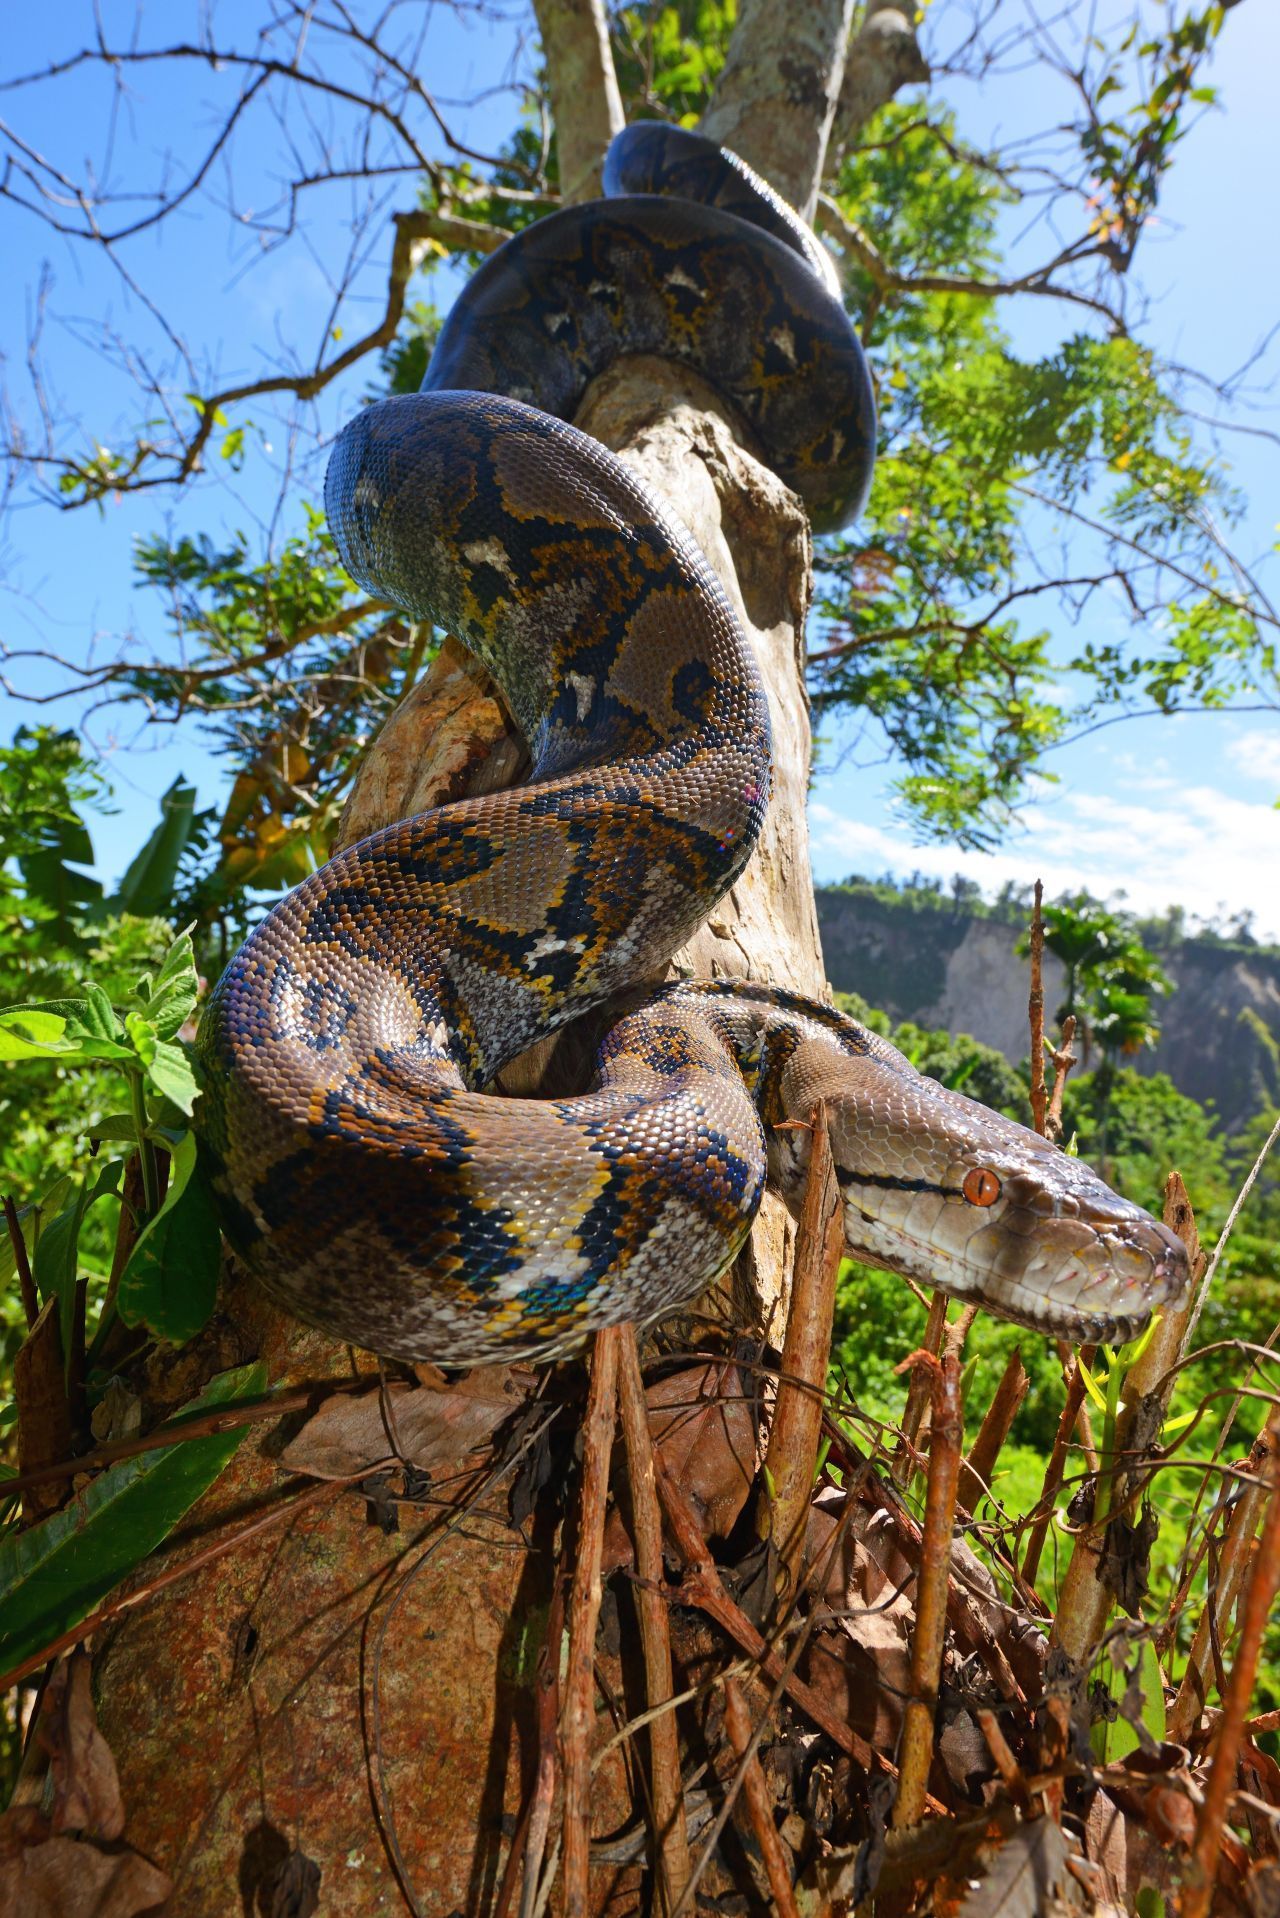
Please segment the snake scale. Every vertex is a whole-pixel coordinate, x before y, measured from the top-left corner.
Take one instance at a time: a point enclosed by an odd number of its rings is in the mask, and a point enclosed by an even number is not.
[[[459,636],[493,674],[530,746],[533,772],[523,787],[441,806],[346,848],[269,912],[222,975],[202,1023],[204,1141],[230,1242],[272,1293],[296,1316],[385,1356],[455,1365],[555,1358],[612,1321],[648,1322],[699,1294],[732,1260],[747,1234],[768,1175],[797,1203],[809,1154],[804,1120],[826,1099],[850,1252],[1042,1329],[1090,1339],[1130,1334],[1187,1283],[1186,1256],[1174,1235],[1034,1134],[919,1075],[891,1045],[827,1006],[753,983],[677,984],[623,1006],[600,1048],[593,1088],[579,1097],[515,1100],[484,1091],[504,1064],[539,1037],[657,973],[744,868],[760,831],[770,788],[769,714],[749,645],[717,579],[685,530],[620,461],[569,423],[591,379],[623,354],[658,354],[690,364],[721,393],[820,530],[848,524],[866,499],[876,418],[868,371],[824,249],[743,164],[696,136],[649,123],[621,133],[607,156],[604,200],[559,210],[512,237],[478,270],[445,322],[421,392],[368,405],[335,442],[326,485],[326,511],[346,567],[369,591]]]

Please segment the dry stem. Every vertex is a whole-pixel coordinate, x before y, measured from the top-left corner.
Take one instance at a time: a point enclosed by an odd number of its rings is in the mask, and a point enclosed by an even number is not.
[[[681,1602],[696,1606],[710,1616],[743,1651],[756,1660],[763,1674],[776,1683],[784,1674],[783,1663],[743,1612],[726,1594],[694,1514],[659,1457],[656,1461],[658,1490],[672,1535],[688,1569],[679,1594]],[[786,1691],[808,1717],[865,1770],[879,1770],[896,1777],[898,1769],[832,1712],[818,1692],[794,1675],[786,1675]],[[931,1799],[930,1810],[946,1809]]]
[[[668,1609],[661,1595],[663,1575],[661,1519],[656,1490],[654,1456],[634,1326],[622,1329],[619,1371],[619,1391],[632,1511],[632,1528],[638,1579],[635,1591],[644,1654],[647,1705],[652,1710],[670,1702],[674,1693]],[[673,1912],[688,1880],[690,1865],[675,1711],[658,1711],[649,1724],[652,1791],[658,1868],[666,1912]]]
[[[1028,1392],[1029,1380],[1022,1363],[1019,1349],[1015,1348],[1011,1354],[997,1390],[990,1403],[975,1441],[961,1467],[957,1501],[970,1513],[974,1512],[981,1497],[989,1492],[995,1466],[1016,1414]]]
[[[932,1762],[939,1684],[945,1637],[951,1544],[963,1431],[958,1340],[948,1339],[941,1361],[927,1361],[931,1375],[932,1408],[929,1467],[911,1668],[912,1695],[905,1706],[901,1742],[901,1776],[891,1818],[895,1830],[918,1823],[925,1809],[927,1780]]]
[[[1269,1461],[1274,1469],[1277,1453],[1275,1434],[1270,1427],[1257,1437],[1242,1470],[1257,1477],[1258,1483],[1247,1487],[1234,1503],[1219,1556],[1216,1581],[1211,1580],[1178,1693],[1168,1713],[1167,1736],[1175,1742],[1186,1743],[1201,1714],[1206,1700],[1215,1638],[1224,1643],[1248,1565],[1261,1512],[1267,1496]]]
[[[576,1561],[570,1605],[569,1655],[561,1723],[561,1741],[564,1771],[564,1910],[567,1918],[587,1918],[589,1899],[591,1741],[595,1636],[601,1599],[601,1556],[616,1408],[616,1386],[621,1328],[610,1325],[596,1334],[592,1354],[590,1387],[583,1433],[583,1470]]]
[[[901,1424],[901,1437],[892,1466],[893,1477],[900,1484],[907,1484],[912,1473],[924,1411],[930,1396],[930,1384],[927,1372],[921,1367],[913,1370]],[[946,1317],[950,1299],[936,1291],[931,1298],[921,1348],[925,1353],[936,1356],[941,1350],[946,1328]]]
[[[33,1327],[39,1313],[39,1300],[30,1265],[24,1237],[15,1204],[11,1196],[4,1195],[3,1208],[13,1252],[19,1283],[24,1314],[28,1330]]]
[[[1223,1701],[1212,1764],[1197,1819],[1192,1868],[1182,1905],[1182,1918],[1208,1918],[1222,1835],[1226,1824],[1228,1804],[1235,1785],[1244,1724],[1266,1625],[1280,1582],[1280,1465],[1273,1451],[1270,1474],[1270,1497],[1258,1548],[1252,1564],[1242,1606],[1241,1625],[1234,1664]],[[1280,1416],[1274,1415],[1268,1425],[1274,1447],[1280,1440]]]
[[[765,1462],[765,1489],[758,1512],[761,1536],[772,1537],[779,1556],[778,1593],[783,1598],[793,1598],[799,1587],[825,1399],[836,1285],[844,1243],[842,1203],[832,1157],[825,1103],[819,1101],[812,1116],[810,1160],[797,1238],[790,1305],[778,1387]]]
[[[1075,1015],[1068,1013],[1062,1023],[1060,1044],[1051,1052],[1055,1074],[1045,1121],[1045,1136],[1056,1143],[1063,1131],[1062,1105],[1069,1073],[1079,1061],[1077,1056],[1071,1049],[1077,1026]]]
[[[1029,996],[1030,1056],[1030,1097],[1033,1129],[1042,1136],[1046,1135],[1047,1097],[1044,1070],[1044,1000],[1042,975],[1044,936],[1042,913],[1043,883],[1038,877],[1034,884],[1034,898],[1030,930],[1030,959],[1031,981]]]
[[[1064,1404],[1042,1487],[1038,1508],[1040,1514],[1030,1532],[1022,1567],[1022,1575],[1027,1584],[1034,1586],[1046,1537],[1053,1518],[1056,1499],[1064,1475],[1066,1458],[1072,1430],[1083,1410],[1086,1389],[1080,1363],[1072,1359],[1072,1369],[1067,1386]],[[1091,1368],[1096,1356],[1096,1346],[1082,1347],[1080,1358]]]
[[[780,1918],[800,1918],[786,1858],[774,1821],[771,1797],[754,1745],[749,1713],[738,1682],[729,1677],[725,1682],[725,1725],[730,1742],[743,1770],[743,1793]]]

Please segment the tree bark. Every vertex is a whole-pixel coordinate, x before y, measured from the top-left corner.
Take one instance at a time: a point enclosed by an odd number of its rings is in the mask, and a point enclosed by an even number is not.
[[[729,147],[763,175],[805,218],[811,220],[825,164],[828,141],[840,91],[853,12],[853,0],[749,0],[742,0],[726,61],[699,129],[707,137]]]
[[[608,22],[603,0],[536,0],[535,11],[546,57],[562,197],[566,204],[597,197],[600,191],[603,156],[612,137],[626,124],[608,38]]]
[[[915,32],[915,5],[902,6],[899,0],[867,0],[862,22],[850,46],[830,138],[830,159],[836,162],[869,118],[905,85],[926,82],[930,74]]]

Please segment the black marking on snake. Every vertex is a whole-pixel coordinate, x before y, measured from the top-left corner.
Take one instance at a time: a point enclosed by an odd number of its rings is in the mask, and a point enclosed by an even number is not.
[[[950,1187],[923,1179],[894,1175],[868,1173],[836,1165],[837,1179],[842,1188],[849,1186],[872,1187],[878,1189],[921,1193],[926,1192],[949,1198],[965,1198],[960,1188]]]

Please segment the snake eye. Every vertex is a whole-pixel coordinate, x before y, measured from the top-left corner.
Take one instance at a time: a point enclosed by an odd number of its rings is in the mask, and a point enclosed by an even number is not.
[[[962,1186],[963,1197],[971,1204],[985,1208],[994,1204],[999,1197],[1002,1189],[1000,1179],[988,1168],[972,1168],[965,1175]]]

